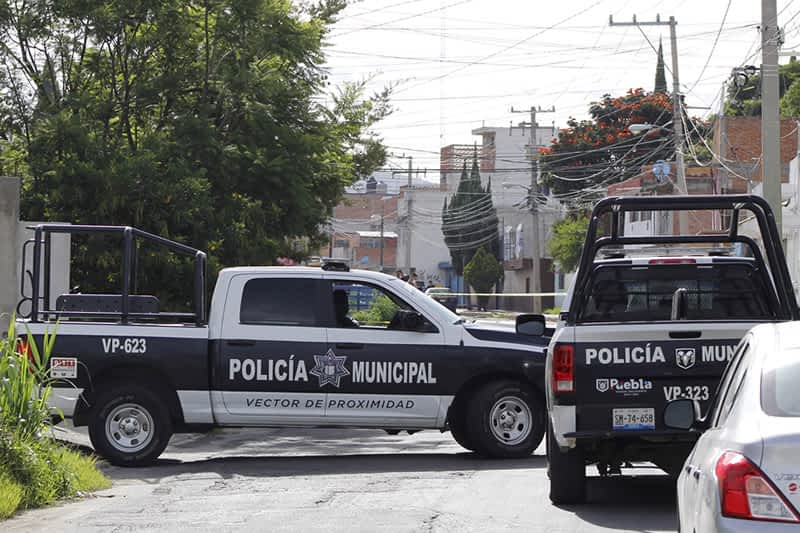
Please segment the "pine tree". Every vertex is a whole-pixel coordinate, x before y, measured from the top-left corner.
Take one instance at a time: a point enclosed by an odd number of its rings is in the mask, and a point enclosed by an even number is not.
[[[442,229],[446,244],[450,251],[452,265],[457,275],[463,275],[464,267],[480,247],[485,247],[488,252],[499,260],[500,244],[499,246],[498,220],[491,196],[491,179],[485,189],[481,186],[481,181],[476,152],[469,174],[464,162],[457,190],[449,202],[445,199],[442,215]]]
[[[663,54],[663,49],[661,39],[659,39],[659,43],[657,63],[655,79],[655,84],[654,93],[667,93],[667,84],[665,74],[665,68]]]

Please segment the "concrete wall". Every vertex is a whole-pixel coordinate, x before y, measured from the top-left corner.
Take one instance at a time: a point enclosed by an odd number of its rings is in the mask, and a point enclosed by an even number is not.
[[[18,299],[18,261],[17,230],[19,218],[19,200],[20,182],[19,178],[9,177],[0,177],[0,334],[6,332],[11,314],[14,312]]]

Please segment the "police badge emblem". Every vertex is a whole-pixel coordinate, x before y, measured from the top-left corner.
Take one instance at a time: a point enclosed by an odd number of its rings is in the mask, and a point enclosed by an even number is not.
[[[344,365],[348,356],[337,356],[330,348],[325,355],[314,355],[315,365],[310,373],[318,377],[320,387],[329,384],[339,388],[341,378],[351,374]]]
[[[696,353],[694,348],[675,348],[676,364],[680,369],[686,370],[694,366],[696,359]]]
[[[609,379],[605,378],[601,378],[603,379],[596,379],[596,390],[599,392],[606,392],[609,388]]]

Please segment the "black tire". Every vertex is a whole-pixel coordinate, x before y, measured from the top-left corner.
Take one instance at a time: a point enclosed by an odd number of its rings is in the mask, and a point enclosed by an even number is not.
[[[465,421],[467,442],[474,446],[474,451],[481,455],[494,458],[516,458],[529,456],[541,443],[545,429],[545,418],[543,404],[532,388],[516,381],[503,380],[488,383],[479,388],[467,404]]]
[[[586,464],[582,450],[576,447],[569,450],[565,453],[560,450],[553,435],[552,429],[548,426],[548,442],[547,446],[548,474],[550,481],[550,501],[556,505],[569,504],[577,504],[584,503],[586,499]]]
[[[464,415],[462,410],[452,411],[448,419],[448,425],[453,439],[462,447],[469,451],[475,451],[475,447],[469,438],[469,436],[465,424]]]
[[[172,422],[164,401],[157,393],[150,389],[142,386],[126,384],[118,384],[106,388],[98,394],[89,421],[89,437],[96,452],[111,463],[120,466],[140,466],[151,464],[163,451],[167,445],[172,434]]]

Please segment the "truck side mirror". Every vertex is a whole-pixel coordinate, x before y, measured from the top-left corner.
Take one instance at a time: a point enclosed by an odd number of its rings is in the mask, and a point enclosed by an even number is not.
[[[538,314],[521,314],[516,317],[515,329],[518,334],[530,336],[540,336],[544,334],[546,329],[546,325],[545,316]]]
[[[685,398],[671,401],[667,404],[663,414],[663,421],[665,426],[671,429],[686,430],[692,429],[700,419],[700,410],[699,403],[695,400]]]

